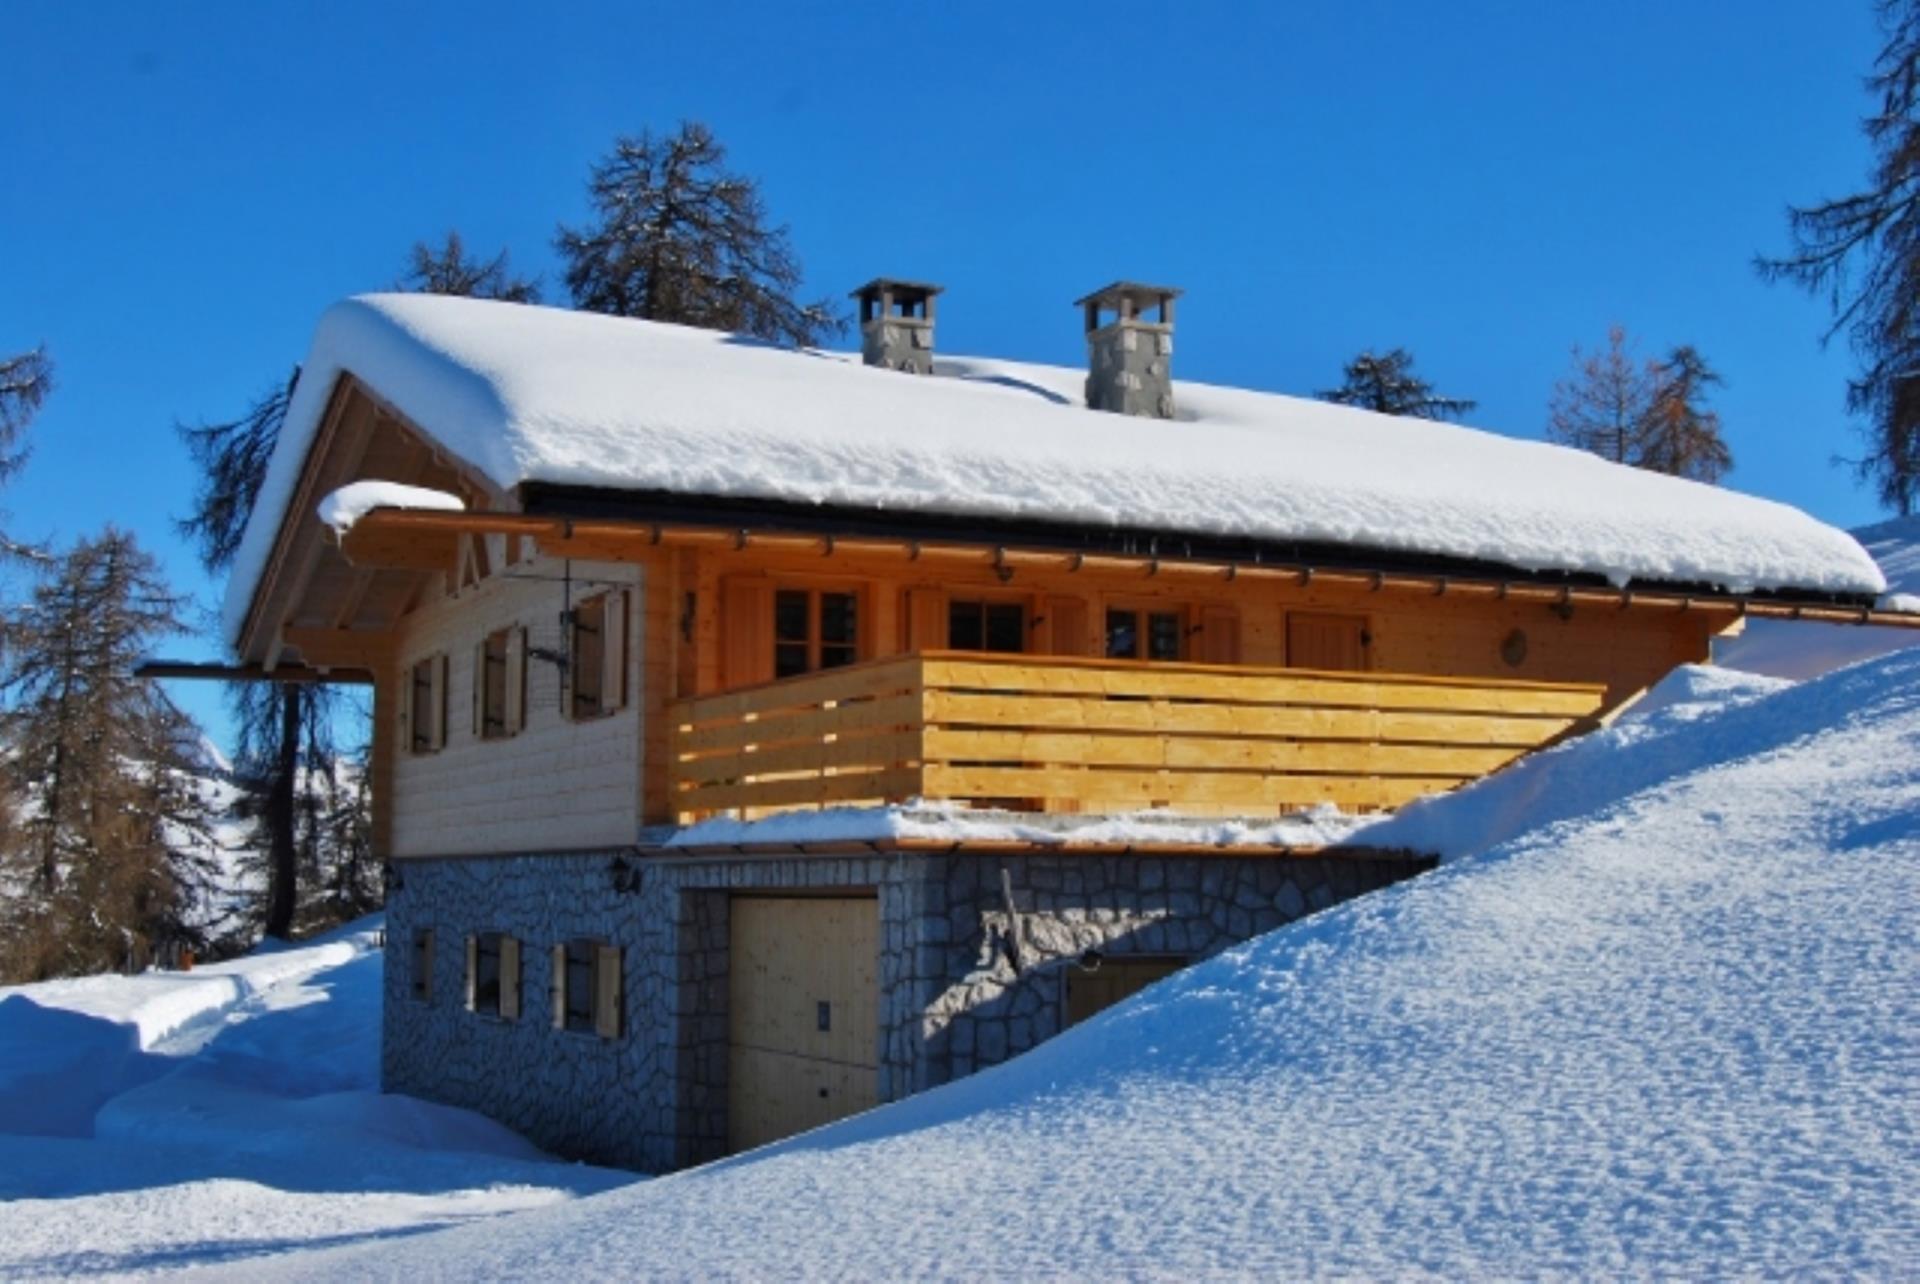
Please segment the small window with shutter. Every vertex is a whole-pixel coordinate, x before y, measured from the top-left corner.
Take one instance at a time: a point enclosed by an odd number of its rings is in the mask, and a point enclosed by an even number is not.
[[[512,1020],[518,1018],[520,1006],[520,952],[518,939],[499,932],[484,932],[469,937],[467,945],[467,1007],[475,1013]]]
[[[627,700],[627,623],[631,597],[627,590],[612,590],[582,600],[571,611],[571,635],[565,687],[567,715],[576,721],[606,716],[624,707]]]
[[[552,1023],[555,1028],[614,1040],[623,1034],[622,950],[618,947],[583,937],[554,947],[551,996]]]
[[[403,710],[405,742],[410,753],[425,754],[440,751],[446,744],[446,699],[448,668],[447,656],[440,654],[418,660],[409,669],[409,691]]]
[[[525,631],[517,626],[493,631],[474,649],[474,733],[478,740],[504,739],[517,734],[525,722],[526,650]]]

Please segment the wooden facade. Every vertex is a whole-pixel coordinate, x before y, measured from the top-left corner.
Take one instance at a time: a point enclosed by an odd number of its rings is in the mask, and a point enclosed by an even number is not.
[[[416,617],[434,610],[444,635],[447,605],[493,579],[524,579],[531,611],[554,619],[576,566],[623,566],[637,586],[619,622],[634,658],[635,820],[643,825],[856,801],[951,798],[1054,811],[1100,811],[1159,805],[1206,814],[1267,815],[1320,802],[1379,809],[1471,779],[1618,709],[1678,664],[1707,660],[1712,640],[1752,613],[1867,620],[1862,608],[1791,605],[1682,591],[1650,592],[1399,568],[1385,571],[1094,552],[875,533],[742,528],[735,518],[662,522],[528,513],[347,377],[336,392],[244,625],[243,661],[375,678],[375,846],[392,852],[394,768]],[[313,504],[330,488],[361,477],[424,484],[460,494],[467,513],[379,512],[336,539],[312,518]],[[457,642],[473,655],[517,619],[490,619]]]

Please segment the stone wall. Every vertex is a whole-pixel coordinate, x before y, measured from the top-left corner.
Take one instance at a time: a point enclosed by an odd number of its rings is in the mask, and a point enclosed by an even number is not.
[[[1412,862],[1230,856],[1203,858],[888,854],[859,857],[672,858],[611,849],[568,855],[407,860],[389,896],[383,1039],[384,1086],[490,1114],[558,1154],[661,1173],[720,1156],[726,1147],[729,894],[738,890],[842,889],[876,896],[881,919],[879,1097],[892,1100],[1005,1060],[1057,1033],[1064,1018],[1065,978],[1086,950],[1201,959],[1249,937],[1416,871]],[[623,1033],[614,1041],[552,1028],[550,947],[579,936],[623,946]],[[465,1009],[465,937],[484,931],[503,931],[522,941],[522,1017],[510,1022]],[[421,926],[436,932],[432,998],[424,1003],[411,995],[412,941]],[[1018,972],[1013,965],[1002,868],[1010,881],[1024,941]]]

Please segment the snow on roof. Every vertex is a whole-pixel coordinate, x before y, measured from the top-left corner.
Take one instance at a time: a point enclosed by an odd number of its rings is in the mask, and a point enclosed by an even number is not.
[[[1740,636],[1715,641],[1715,662],[1727,667],[1798,680],[1816,676],[1841,666],[1920,644],[1920,631],[1887,627],[1833,628],[1802,621],[1752,618]],[[1851,531],[1880,567],[1888,583],[1879,605],[1882,610],[1920,614],[1920,516],[1892,519]]]
[[[391,482],[366,480],[349,483],[329,493],[316,508],[317,516],[323,524],[343,534],[369,512],[383,508],[434,511],[464,511],[464,502],[457,496],[433,489]]]
[[[1487,561],[1532,571],[1598,572],[1612,581],[1706,582],[1736,591],[1784,588],[1878,594],[1880,571],[1851,538],[1786,505],[1611,464],[1589,454],[1463,427],[1379,415],[1307,399],[1179,382],[1177,423],[1087,411],[1081,370],[974,359],[939,359],[934,379],[869,368],[849,355],[788,350],[722,333],[558,309],[427,295],[366,295],[343,301],[323,314],[228,589],[226,624],[237,633],[335,381],[349,372],[501,488],[537,482],[845,506],[912,513],[1019,519],[1339,545]]]

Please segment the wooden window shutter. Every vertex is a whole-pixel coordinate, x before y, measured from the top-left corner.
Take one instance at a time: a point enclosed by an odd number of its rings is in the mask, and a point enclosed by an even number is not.
[[[563,636],[561,640],[561,647],[567,660],[560,670],[559,695],[559,710],[562,718],[569,721],[573,719],[574,675],[578,654],[578,630],[572,625],[570,614],[562,619]]]
[[[1240,663],[1239,628],[1238,612],[1229,606],[1210,605],[1202,608],[1199,613],[1200,632],[1198,636],[1195,659],[1206,664],[1232,665]]]
[[[527,637],[525,627],[516,627],[509,630],[507,641],[504,720],[506,736],[518,734],[525,720],[526,702]]]
[[[907,647],[908,651],[940,650],[948,647],[948,594],[942,589],[921,587],[909,589],[907,595]]]
[[[471,685],[472,693],[472,735],[476,741],[485,737],[485,697],[487,678],[487,666],[486,643],[484,639],[475,646]]]
[[[596,986],[594,1013],[596,1031],[602,1038],[617,1039],[621,1033],[621,950],[618,946],[598,945],[596,949]]]
[[[1044,610],[1049,620],[1050,640],[1049,653],[1055,655],[1081,655],[1087,652],[1087,607],[1084,599],[1070,596],[1055,596],[1049,599]]]
[[[723,682],[728,688],[769,682],[773,676],[772,610],[773,586],[765,580],[729,578],[722,590]]]
[[[430,705],[435,721],[432,731],[431,747],[436,750],[443,748],[447,741],[448,720],[449,657],[444,652],[435,658],[432,670],[433,683]]]
[[[465,985],[464,1002],[467,1010],[474,1011],[476,1003],[477,968],[477,937],[469,933],[465,938]]]
[[[1289,667],[1333,671],[1360,671],[1368,668],[1365,643],[1366,619],[1360,616],[1308,613],[1290,613],[1287,619],[1287,663]]]
[[[602,657],[601,712],[610,712],[624,707],[626,703],[627,651],[628,621],[631,605],[631,596],[628,590],[616,590],[607,593],[603,615],[604,643]]]
[[[549,988],[550,1022],[553,1029],[560,1030],[565,1028],[567,999],[566,991],[567,953],[565,944],[555,944],[550,951],[550,969]]]
[[[505,1019],[517,1020],[520,1015],[521,970],[520,943],[516,937],[502,935],[499,948],[499,1015]]]

